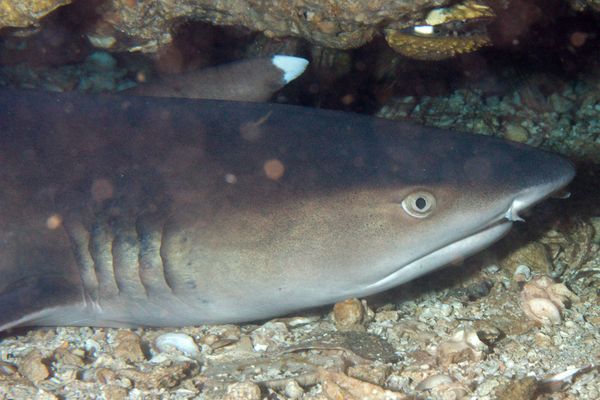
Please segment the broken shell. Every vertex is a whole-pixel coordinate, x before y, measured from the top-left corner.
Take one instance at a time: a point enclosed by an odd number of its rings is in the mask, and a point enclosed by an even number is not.
[[[457,331],[449,340],[439,345],[437,352],[438,363],[442,365],[447,365],[464,361],[480,361],[485,357],[485,353],[488,349],[487,345],[480,340],[475,330],[469,329]]]
[[[550,300],[546,298],[531,298],[524,305],[524,310],[527,315],[533,319],[547,325],[550,324],[559,324],[562,320],[558,307]]]
[[[449,376],[442,374],[436,374],[428,377],[419,382],[415,388],[416,390],[421,391],[426,390],[430,390],[440,385],[445,384],[449,384],[453,382]]]
[[[172,333],[163,334],[157,337],[154,342],[155,346],[158,351],[167,353],[176,350],[192,358],[198,358],[200,353],[199,347],[191,336],[183,333]]]
[[[546,325],[558,324],[562,321],[561,314],[561,310],[565,308],[567,304],[573,301],[577,301],[578,297],[573,293],[563,284],[556,283],[546,275],[533,280],[525,285],[521,292],[521,306],[526,315],[532,319]]]

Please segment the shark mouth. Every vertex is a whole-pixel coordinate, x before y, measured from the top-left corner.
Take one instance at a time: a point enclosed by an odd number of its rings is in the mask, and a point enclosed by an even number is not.
[[[486,228],[475,233],[444,246],[425,255],[403,266],[399,269],[384,278],[365,287],[364,290],[370,294],[391,288],[415,279],[421,276],[459,260],[463,259],[470,256],[487,247],[501,238],[509,231],[512,225],[512,221],[503,218],[501,221],[491,224]]]

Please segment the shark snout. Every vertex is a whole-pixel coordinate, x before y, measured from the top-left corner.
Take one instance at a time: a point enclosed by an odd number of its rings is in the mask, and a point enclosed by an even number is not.
[[[531,176],[532,181],[529,186],[519,192],[515,197],[510,208],[506,214],[506,218],[512,221],[522,221],[518,213],[527,209],[539,202],[549,197],[553,197],[557,194],[561,194],[562,198],[568,197],[565,187],[573,180],[576,172],[574,164],[566,158],[552,154],[546,153],[542,153],[544,157],[538,160],[533,160],[534,170]]]

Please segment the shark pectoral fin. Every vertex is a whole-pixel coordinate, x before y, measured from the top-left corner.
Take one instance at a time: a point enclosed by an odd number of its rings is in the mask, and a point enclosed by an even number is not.
[[[57,307],[79,303],[83,304],[81,295],[77,290],[77,285],[61,276],[33,276],[21,279],[4,287],[0,293],[0,331],[23,325],[33,325],[38,324],[43,325],[43,321],[54,312]]]
[[[279,55],[269,57],[250,59],[167,77],[158,82],[142,84],[135,88],[125,91],[125,93],[145,96],[194,98],[261,102],[268,100],[277,91],[303,73],[309,63],[306,59],[298,57]]]

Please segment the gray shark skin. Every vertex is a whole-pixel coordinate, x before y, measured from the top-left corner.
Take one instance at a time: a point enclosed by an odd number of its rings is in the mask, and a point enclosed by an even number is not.
[[[345,113],[283,105],[202,100],[0,91],[0,312],[0,330],[18,326],[175,326],[255,320],[386,290],[479,251],[504,235],[520,212],[567,185],[574,175],[573,165],[562,157],[516,143]]]

